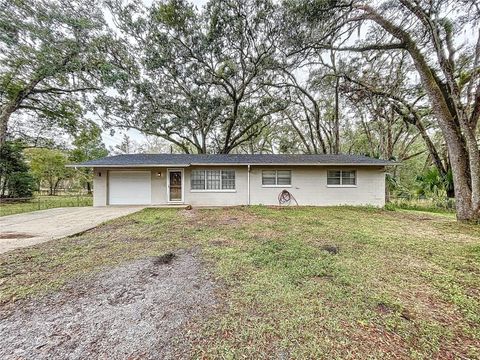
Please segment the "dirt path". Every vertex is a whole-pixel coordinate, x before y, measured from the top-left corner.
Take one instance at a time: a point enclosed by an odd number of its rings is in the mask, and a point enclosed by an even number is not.
[[[214,285],[204,273],[199,259],[195,252],[180,252],[172,259],[145,259],[112,269],[88,281],[79,281],[70,284],[60,292],[35,301],[20,302],[8,310],[0,309],[0,359],[85,359],[89,358],[104,359],[161,359],[177,358],[189,350],[188,338],[183,336],[183,328],[190,319],[203,316],[215,308]]]

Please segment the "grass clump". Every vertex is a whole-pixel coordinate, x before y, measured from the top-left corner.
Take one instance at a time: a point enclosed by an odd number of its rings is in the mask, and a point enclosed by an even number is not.
[[[384,207],[388,210],[392,210],[392,211],[400,209],[405,210],[411,210],[428,212],[437,213],[442,213],[455,214],[455,203],[454,199],[443,198],[435,199],[410,199],[399,198],[395,199],[391,199]]]

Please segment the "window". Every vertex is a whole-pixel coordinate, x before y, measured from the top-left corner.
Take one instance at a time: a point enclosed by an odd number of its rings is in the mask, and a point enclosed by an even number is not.
[[[222,189],[228,190],[232,190],[235,189],[235,171],[233,170],[223,170],[222,173]]]
[[[291,186],[291,170],[262,170],[262,186]]]
[[[191,175],[191,190],[235,190],[235,170],[192,170]]]
[[[356,171],[352,170],[331,170],[327,172],[327,185],[332,185],[349,186],[356,185]]]
[[[356,172],[354,171],[342,171],[342,185],[356,185]]]
[[[211,190],[217,190],[221,189],[221,171],[219,170],[209,170],[205,172],[206,174],[206,189]]]
[[[289,170],[278,170],[277,173],[277,185],[291,185],[291,171]]]
[[[205,189],[205,171],[204,171],[195,170],[191,172],[191,189]]]
[[[341,171],[328,171],[327,178],[327,184],[330,185],[341,185]]]
[[[262,185],[276,185],[276,171],[262,171]]]

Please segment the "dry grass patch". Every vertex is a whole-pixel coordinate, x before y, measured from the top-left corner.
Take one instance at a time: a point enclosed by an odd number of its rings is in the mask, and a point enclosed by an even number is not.
[[[480,226],[456,223],[451,216],[402,211],[394,212],[375,209],[346,207],[324,208],[297,207],[281,208],[259,206],[218,209],[195,209],[191,210],[151,209],[110,222],[80,236],[42,244],[0,256],[0,300],[5,304],[13,304],[14,300],[57,290],[67,281],[133,260],[166,253],[181,248],[199,247],[201,255],[219,285],[217,296],[222,308],[205,321],[191,321],[185,331],[191,338],[191,357],[207,358],[480,358]]]
[[[227,305],[224,312],[213,319],[195,354],[200,357],[241,357],[272,358],[285,356],[295,358],[383,358],[478,357],[480,345],[479,297],[471,289],[480,287],[479,278],[475,276],[480,268],[480,263],[473,261],[480,241],[480,230],[472,225],[458,224],[449,217],[389,212],[372,209],[342,208],[277,208],[256,207],[242,210],[253,214],[257,219],[234,229],[215,227],[215,216],[210,217],[212,230],[206,233],[198,232],[195,237],[208,244],[207,238],[222,236],[222,246],[206,246],[203,253],[216,264],[216,271],[228,286],[224,295]],[[231,210],[234,217],[238,210]],[[203,224],[209,220],[203,217]],[[334,248],[340,251],[327,251]]]
[[[130,260],[161,254],[178,247],[182,240],[183,229],[175,222],[176,216],[176,210],[168,210],[158,211],[148,209],[139,213],[114,220],[92,230],[87,231],[79,235],[39,244],[29,248],[20,249],[0,255],[0,303],[7,303],[38,294],[43,294],[58,289],[68,280],[95,272],[107,267],[114,266]]]

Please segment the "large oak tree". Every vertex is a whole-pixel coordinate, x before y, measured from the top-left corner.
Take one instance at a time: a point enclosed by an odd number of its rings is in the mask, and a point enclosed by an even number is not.
[[[296,12],[301,14],[311,26],[308,31],[309,36],[302,35],[304,42],[295,52],[309,51],[307,49],[333,49],[340,51],[371,53],[387,51],[407,52],[428,98],[437,123],[442,132],[447,147],[453,175],[458,220],[480,220],[480,154],[478,140],[478,125],[480,113],[480,31],[478,24],[480,9],[477,2],[468,0],[458,1],[441,0],[427,1],[402,0],[394,1],[380,1],[374,4],[364,0],[343,1],[318,1],[311,3],[302,2],[293,4]],[[473,45],[463,45],[458,39],[466,28],[473,29],[474,38]],[[346,44],[344,38],[361,31],[361,26],[368,28],[366,36],[352,44]]]
[[[46,0],[24,1],[5,0],[0,3],[0,146],[5,142],[12,118],[30,116],[29,121],[46,123],[49,128],[55,126],[73,131],[81,114],[85,112],[86,94],[96,93],[113,84],[124,74],[123,65],[118,59],[123,58],[121,45],[114,38],[104,19],[102,11],[95,0],[72,1],[68,0]]]
[[[265,91],[264,85],[272,75],[275,65],[275,55],[279,28],[274,20],[275,10],[271,2],[246,0],[231,2],[211,0],[202,11],[185,1],[172,0],[164,3],[156,3],[147,9],[137,4],[124,5],[121,1],[110,1],[109,7],[113,14],[117,25],[135,55],[138,75],[130,78],[117,88],[117,93],[104,98],[102,102],[107,120],[114,126],[136,129],[148,134],[159,136],[173,143],[185,152],[205,153],[209,152],[228,153],[261,134],[268,125],[273,114],[284,108],[284,104]]]

